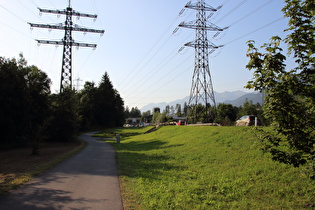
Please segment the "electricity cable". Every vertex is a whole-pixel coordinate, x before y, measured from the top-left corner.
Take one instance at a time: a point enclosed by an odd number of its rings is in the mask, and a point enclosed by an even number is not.
[[[167,33],[165,33],[167,32],[163,33],[155,44],[150,49],[140,61],[126,77],[122,80],[122,84],[127,84],[127,82],[125,82],[128,77],[129,79],[131,75],[140,65],[147,57],[160,42],[162,39]],[[168,31],[173,26],[176,21],[177,21],[178,17],[168,26],[169,27],[165,30]],[[142,68],[136,72],[134,76],[130,79],[129,80],[129,81],[133,79],[144,67]],[[164,45],[171,37],[171,36],[162,44]],[[157,52],[148,60],[150,61],[157,53]],[[123,88],[125,88],[126,85],[122,87]],[[148,63],[147,61],[146,65]]]
[[[242,20],[248,17],[256,12],[266,6],[270,3],[274,1],[275,0],[270,0],[264,4],[251,12],[237,20],[231,24],[230,23],[230,27],[233,26],[238,23]]]
[[[131,78],[130,77],[130,76],[145,59],[153,50],[159,43],[166,34],[168,34],[167,32],[171,29],[179,17],[180,16],[177,16],[174,21],[170,24],[166,30],[154,45],[144,57],[136,66],[126,77],[122,82],[122,84],[126,84],[121,88],[123,89],[127,86],[125,85],[129,83],[125,81],[127,80],[125,79],[129,78],[128,82],[135,78],[138,74],[138,73],[142,71],[147,64],[151,62],[151,61],[157,54],[162,48],[162,47],[166,45],[166,44],[170,39],[172,36],[172,35],[168,37],[168,38],[160,47],[157,52],[155,52],[153,56],[150,57],[150,58],[142,68],[137,71],[135,75]],[[185,19],[190,18],[191,14],[190,15]]]
[[[225,45],[227,45],[239,40],[249,35],[258,31],[271,25],[281,20],[285,19],[285,17],[280,17],[282,18],[279,18],[267,24],[252,31],[233,40],[226,43]]]
[[[218,23],[230,15],[243,5],[243,4],[247,2],[247,0],[244,0],[241,2],[233,8],[217,21],[215,22]]]

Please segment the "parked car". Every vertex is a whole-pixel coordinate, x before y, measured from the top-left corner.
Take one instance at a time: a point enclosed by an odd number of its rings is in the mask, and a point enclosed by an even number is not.
[[[242,116],[239,120],[236,121],[236,126],[250,126],[255,125],[255,120],[256,116],[252,115],[244,115],[246,116]],[[257,120],[257,124],[259,124],[258,118]]]
[[[186,122],[182,120],[179,120],[177,124],[178,125],[186,125]]]

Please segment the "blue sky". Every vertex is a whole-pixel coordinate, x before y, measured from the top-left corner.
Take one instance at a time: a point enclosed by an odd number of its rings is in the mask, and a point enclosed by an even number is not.
[[[188,1],[184,0],[123,0],[117,1],[95,0],[72,0],[71,4],[74,10],[84,13],[97,14],[99,19],[95,20],[87,18],[73,19],[74,23],[85,27],[105,30],[105,34],[101,36],[97,34],[73,32],[74,41],[86,43],[97,43],[97,49],[85,48],[73,49],[73,79],[80,79],[81,89],[85,81],[94,81],[97,85],[105,71],[109,74],[111,81],[124,100],[127,106],[141,108],[149,103],[168,102],[183,98],[189,95],[194,65],[194,49],[186,48],[181,54],[177,51],[186,43],[194,40],[194,30],[186,29],[180,29],[175,35],[171,34],[180,22],[194,20],[196,11],[187,9],[181,17],[177,16]],[[214,39],[211,39],[215,32],[209,32],[208,37],[215,45],[225,45],[210,55],[210,69],[214,90],[218,92],[242,90],[247,81],[251,79],[252,75],[245,67],[248,61],[246,54],[247,48],[246,41],[255,40],[258,47],[268,41],[271,36],[278,35],[284,38],[288,20],[283,18],[281,10],[284,5],[283,0],[206,0],[206,3],[214,7],[223,6],[209,21],[221,27],[230,27]],[[66,9],[69,0],[0,0],[0,55],[8,58],[17,57],[21,51],[30,65],[35,65],[47,73],[52,81],[52,92],[59,92],[62,54],[62,46],[57,47],[53,45],[37,45],[35,39],[52,40],[61,40],[64,35],[63,31],[34,28],[32,31],[26,22],[53,24],[65,22],[65,17],[44,13],[40,15],[37,7],[45,9]],[[75,87],[77,82],[73,81]]]

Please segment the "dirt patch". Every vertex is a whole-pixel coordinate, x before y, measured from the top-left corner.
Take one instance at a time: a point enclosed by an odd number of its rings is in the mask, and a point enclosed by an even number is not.
[[[40,155],[31,155],[32,151],[32,148],[22,148],[4,151],[0,151],[0,193],[8,190],[24,182],[29,180],[31,177],[30,173],[36,170],[43,165],[55,160],[69,152],[77,148],[81,145],[81,141],[72,141],[74,142],[62,143],[46,143],[40,146]]]

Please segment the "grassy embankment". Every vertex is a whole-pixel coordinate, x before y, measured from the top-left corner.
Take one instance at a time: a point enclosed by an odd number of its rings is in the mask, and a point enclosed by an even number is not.
[[[152,133],[140,135],[136,135],[144,132],[145,128],[110,130],[111,136],[115,133],[122,133],[121,145],[113,143],[117,154],[123,198],[126,209],[299,209],[315,207],[315,183],[303,175],[301,168],[297,169],[272,161],[268,155],[261,152],[259,148],[259,143],[251,127],[213,127],[205,126],[199,127],[177,126],[163,127]]]
[[[22,148],[4,151],[0,151],[0,194],[7,192],[28,181],[33,177],[41,173],[66,159],[75,154],[85,147],[86,143],[82,141],[77,140],[72,142],[62,143],[44,143],[40,148],[40,155],[31,155],[32,148]]]

